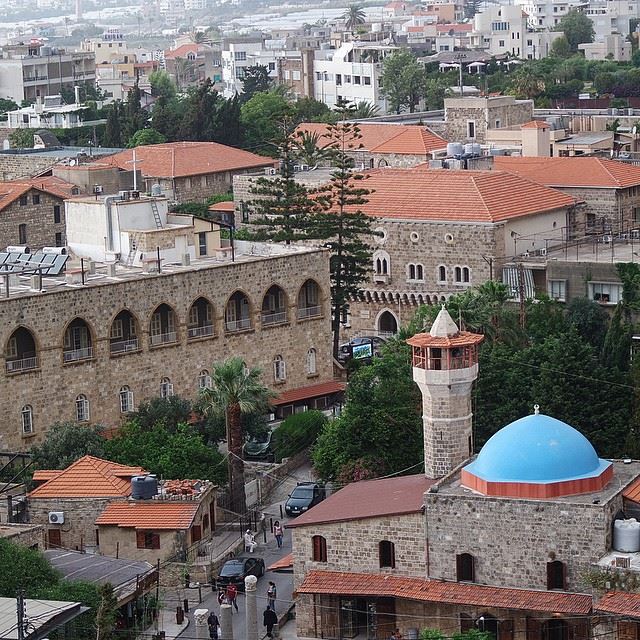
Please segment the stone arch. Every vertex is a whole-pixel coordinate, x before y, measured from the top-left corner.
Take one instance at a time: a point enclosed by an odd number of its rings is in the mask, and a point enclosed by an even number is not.
[[[394,335],[397,333],[399,326],[397,315],[392,311],[388,309],[383,309],[378,314],[375,321],[375,325],[378,335],[385,337]]]
[[[298,319],[305,319],[322,315],[322,298],[323,294],[322,289],[316,280],[309,278],[303,283],[298,292],[297,299],[297,315]]]
[[[236,332],[252,328],[252,319],[253,305],[249,296],[242,289],[236,289],[229,297],[225,303],[224,312],[225,332]]]
[[[24,325],[19,325],[10,335],[5,346],[4,354],[6,362],[6,373],[16,373],[34,369],[38,367],[38,354],[39,350],[34,333]]]
[[[139,346],[140,324],[135,314],[128,309],[124,308],[117,312],[110,323],[109,336],[109,346],[111,354],[116,354],[138,350]]]
[[[262,326],[268,326],[285,322],[288,320],[288,297],[284,288],[279,285],[274,283],[266,290],[262,298],[261,309],[261,320]]]
[[[187,318],[187,339],[195,339],[214,335],[214,307],[211,301],[205,296],[199,296],[193,301],[189,307]]]
[[[164,344],[177,342],[177,331],[178,319],[174,307],[164,302],[156,306],[151,315],[149,321],[149,337],[151,346],[158,346]]]
[[[95,340],[94,332],[90,324],[84,318],[77,316],[66,325],[63,335],[63,362],[72,362],[86,360],[93,358],[93,347]]]

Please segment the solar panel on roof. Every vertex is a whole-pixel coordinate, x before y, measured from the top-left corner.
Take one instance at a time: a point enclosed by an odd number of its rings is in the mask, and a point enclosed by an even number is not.
[[[0,274],[37,272],[42,275],[53,276],[59,275],[63,270],[69,255],[64,255],[36,253],[36,254],[0,252]]]

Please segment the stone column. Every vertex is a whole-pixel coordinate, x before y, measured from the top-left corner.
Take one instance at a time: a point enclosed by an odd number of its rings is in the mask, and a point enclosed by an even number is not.
[[[221,631],[220,640],[233,640],[232,613],[231,609],[232,605],[226,604],[222,604],[220,608],[220,616],[219,616]]]
[[[208,618],[209,610],[199,608],[194,611],[195,633],[197,640],[209,640],[209,635],[207,619]]]
[[[257,609],[256,594],[257,578],[252,575],[245,577],[245,597],[246,619],[246,640],[258,640],[258,630]]]

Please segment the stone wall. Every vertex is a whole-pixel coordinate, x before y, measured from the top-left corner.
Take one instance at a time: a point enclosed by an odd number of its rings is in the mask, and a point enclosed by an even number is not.
[[[44,530],[44,526],[9,523],[0,524],[0,538],[8,540],[13,543],[30,548],[42,550],[45,545]]]
[[[547,280],[566,280],[566,302],[577,297],[589,297],[589,281],[621,283],[615,264],[611,262],[573,262],[558,260],[548,260],[546,267],[546,274]],[[603,245],[599,246],[605,256],[611,245]]]
[[[32,189],[27,194],[27,205],[21,205],[18,199],[0,211],[0,250],[4,250],[8,246],[20,245],[19,224],[26,224],[26,243],[32,251],[39,249],[45,246],[56,246],[56,234],[60,232],[60,246],[66,245],[64,200],[51,194]],[[60,223],[54,223],[54,206],[60,206]],[[40,204],[33,204],[33,195],[39,196]]]
[[[108,498],[28,498],[28,518],[30,523],[41,525],[44,529],[48,540],[49,530],[60,530],[61,544],[62,548],[81,551],[89,547],[96,548],[96,528],[95,521],[113,497]],[[65,521],[63,524],[49,524],[48,517],[49,512],[63,512]]]
[[[30,177],[40,173],[52,167],[59,159],[51,156],[42,156],[38,154],[0,154],[0,180],[4,181]]]
[[[296,527],[292,529],[292,550],[294,561],[294,587],[300,586],[306,573],[311,570],[348,571],[382,574],[426,577],[425,542],[424,519],[420,513],[403,515]],[[379,568],[379,542],[384,540],[394,542],[396,568]],[[312,538],[315,534],[325,537],[327,549],[327,562],[314,562],[312,558]]]
[[[263,381],[279,393],[310,384],[306,370],[306,354],[311,347],[317,350],[317,375],[313,383],[332,380],[331,337],[329,319],[328,251],[312,250],[258,259],[239,256],[236,263],[199,263],[186,270],[144,275],[129,279],[107,278],[89,281],[87,286],[60,286],[43,293],[33,293],[0,300],[0,343],[5,349],[12,332],[21,324],[33,333],[39,360],[37,369],[8,375],[2,366],[0,379],[6,392],[0,397],[1,449],[24,450],[42,439],[47,428],[56,421],[76,420],[75,398],[83,393],[90,401],[90,422],[116,427],[121,421],[119,391],[126,384],[133,393],[135,406],[144,399],[159,395],[161,378],[170,378],[176,395],[193,398],[198,394],[198,373],[230,355],[243,356],[249,366],[259,366],[263,371]],[[63,364],[63,339],[66,327],[75,318],[83,318],[91,333],[93,359]],[[123,309],[128,309],[137,321],[140,350],[110,355],[110,327],[115,316]],[[238,288],[248,295],[253,328],[233,333],[224,333],[224,309],[229,297]],[[177,342],[152,347],[149,340],[150,320],[155,309],[164,302],[175,310]],[[199,296],[205,296],[213,306],[214,336],[187,340],[188,310]],[[288,322],[262,327],[260,321],[262,298],[273,284],[279,284],[286,294]],[[323,316],[297,320],[297,299],[301,286],[310,278],[316,280],[320,288]],[[21,427],[21,408],[26,405],[32,405],[34,434],[23,438]],[[274,385],[273,360],[278,354],[286,361],[286,382]]]

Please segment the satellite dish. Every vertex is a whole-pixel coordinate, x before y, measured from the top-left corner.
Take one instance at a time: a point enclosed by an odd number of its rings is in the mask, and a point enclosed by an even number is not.
[[[77,160],[75,159],[71,159],[69,163],[69,165],[73,167],[74,166],[77,164]]]

